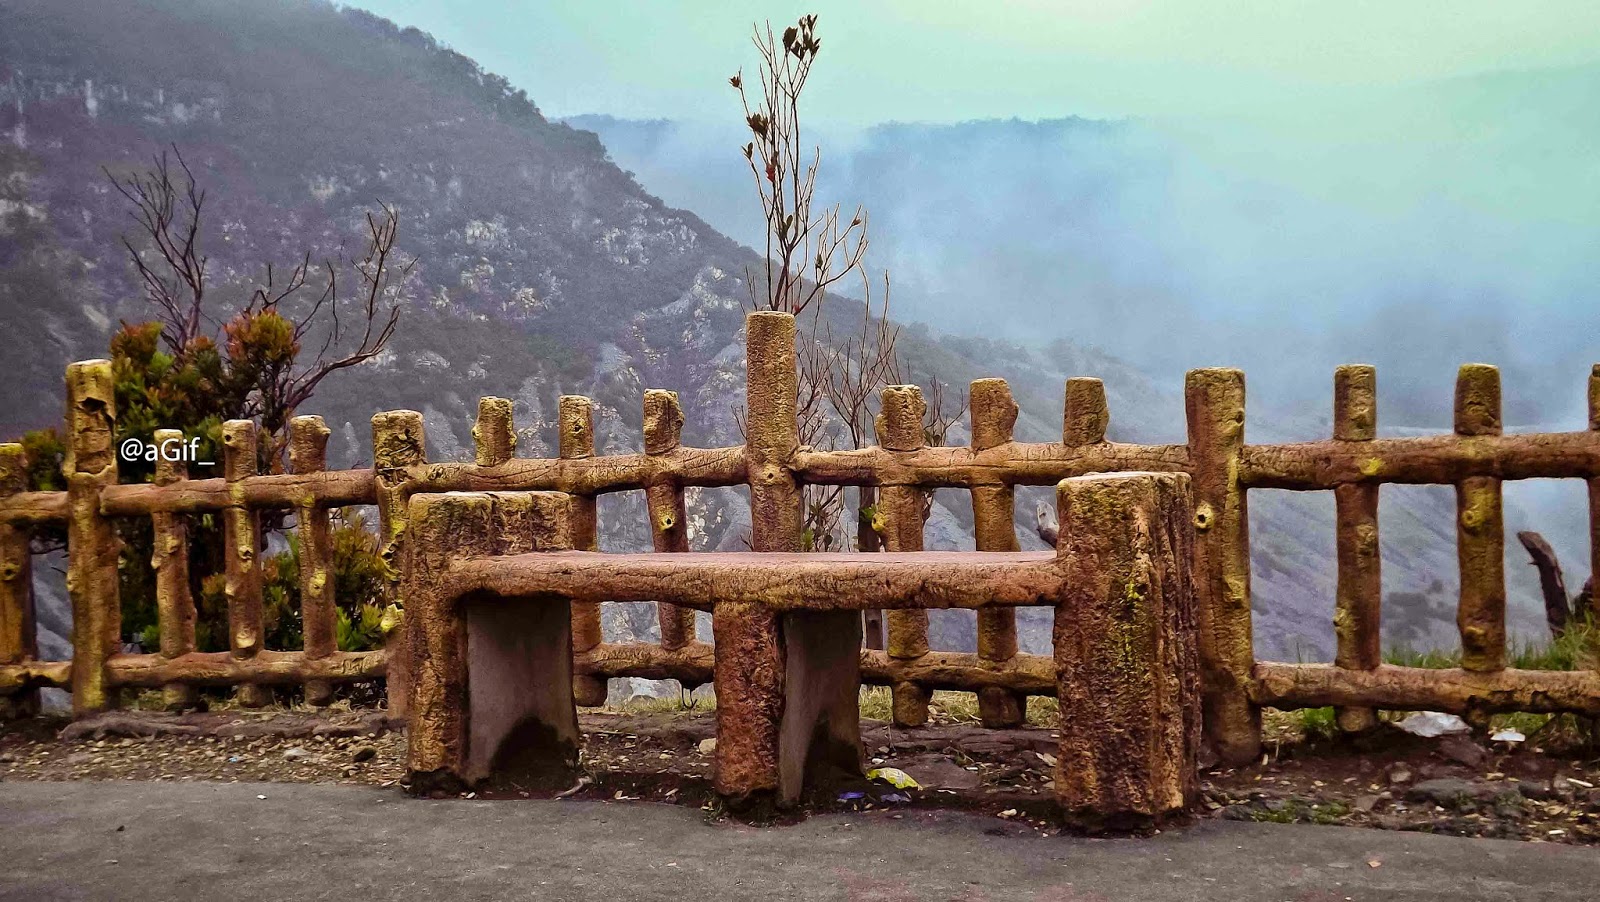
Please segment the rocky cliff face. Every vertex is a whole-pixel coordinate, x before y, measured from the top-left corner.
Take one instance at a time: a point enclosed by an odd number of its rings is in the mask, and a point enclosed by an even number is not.
[[[742,274],[755,257],[687,211],[669,208],[611,162],[596,135],[547,121],[521,92],[418,31],[312,0],[236,4],[194,0],[133,0],[109,17],[104,3],[0,0],[0,318],[0,352],[13,389],[0,416],[6,434],[57,422],[62,368],[69,360],[101,356],[118,319],[147,319],[118,238],[132,224],[104,174],[136,166],[175,144],[209,190],[206,249],[218,301],[248,292],[266,263],[337,254],[378,200],[394,205],[402,216],[399,250],[417,259],[409,307],[392,347],[378,359],[328,381],[305,412],[323,414],[336,429],[330,463],[349,466],[369,462],[367,419],[377,410],[406,407],[423,411],[433,459],[468,457],[477,396],[514,398],[521,455],[553,454],[556,397],[570,392],[595,397],[600,452],[638,450],[642,390],[655,386],[679,391],[686,414],[685,443],[711,447],[741,441],[735,415],[743,391]],[[910,328],[901,344],[917,375],[959,386],[980,375],[1008,377],[1023,408],[1019,440],[1059,437],[1060,385],[1068,374],[1106,379],[1116,440],[1182,440],[1180,386],[1158,385],[1114,358],[1059,342],[1047,352]],[[1317,658],[1332,653],[1332,500],[1265,493],[1253,506],[1258,644],[1263,656]],[[1447,491],[1385,494],[1387,585],[1420,598],[1392,611],[1390,639],[1431,647],[1450,642],[1453,509]],[[693,547],[739,547],[749,518],[739,492],[690,492]],[[642,495],[631,493],[602,501],[603,547],[621,551],[649,547]],[[960,493],[940,491],[928,529],[929,549],[971,547],[970,506]],[[975,637],[970,613],[935,614],[934,645],[971,650]],[[654,619],[647,609],[612,606],[607,627],[618,634],[653,635]],[[59,580],[40,566],[45,627],[64,630]],[[1319,436],[1326,424],[1251,424],[1255,440]],[[1025,612],[1021,639],[1029,651],[1046,649],[1050,628],[1043,612]],[[1041,547],[1028,530],[1043,489],[1025,491],[1017,509],[1026,547]],[[1519,584],[1519,605],[1533,596]]]

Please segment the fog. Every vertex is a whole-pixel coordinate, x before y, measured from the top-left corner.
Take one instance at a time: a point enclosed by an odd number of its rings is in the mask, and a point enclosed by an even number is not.
[[[1398,88],[1348,90],[1220,118],[997,120],[944,125],[892,124],[815,132],[823,147],[822,194],[870,210],[873,267],[892,272],[898,316],[953,333],[983,333],[1041,347],[1058,338],[1104,349],[1163,379],[1198,365],[1239,365],[1249,374],[1253,409],[1326,416],[1332,367],[1352,361],[1378,365],[1384,427],[1448,427],[1454,370],[1461,361],[1487,361],[1503,367],[1508,427],[1582,428],[1587,371],[1600,348],[1600,67],[1474,76]],[[598,130],[615,160],[667,202],[691,209],[738,239],[755,244],[762,228],[749,174],[736,150],[743,138],[730,108],[730,123],[628,122],[581,116],[573,124]]]

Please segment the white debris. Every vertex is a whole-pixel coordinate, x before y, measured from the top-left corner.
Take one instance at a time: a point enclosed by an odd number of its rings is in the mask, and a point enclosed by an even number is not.
[[[1413,714],[1398,723],[1397,727],[1406,732],[1422,737],[1431,738],[1446,735],[1470,733],[1472,727],[1458,716],[1437,712],[1424,711]]]
[[[1500,742],[1519,743],[1526,740],[1526,736],[1521,732],[1511,729],[1502,729],[1492,734],[1490,738],[1492,742]]]

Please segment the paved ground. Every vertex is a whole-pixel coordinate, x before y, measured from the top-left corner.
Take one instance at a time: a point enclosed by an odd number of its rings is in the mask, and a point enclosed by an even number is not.
[[[760,828],[708,823],[693,809],[644,803],[411,800],[394,791],[359,786],[110,782],[0,783],[0,900],[113,899],[477,900],[500,899],[710,900],[755,898],[819,900],[1170,900],[1533,900],[1594,899],[1600,851],[1584,848],[1342,828],[1214,821],[1148,839],[1095,840],[994,834],[1002,821],[950,813],[913,812],[896,821],[888,813],[819,816],[795,826]]]

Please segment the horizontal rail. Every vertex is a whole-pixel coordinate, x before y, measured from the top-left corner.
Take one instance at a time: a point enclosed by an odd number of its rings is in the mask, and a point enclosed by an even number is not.
[[[0,496],[0,523],[21,524],[31,524],[55,522],[64,522],[68,516],[67,491],[40,491],[36,492],[24,492]]]
[[[354,681],[374,679],[386,674],[386,652],[382,649],[359,652],[338,652],[324,657],[306,658],[302,652],[262,651],[249,658],[237,657],[230,652],[192,653],[172,658],[154,654],[112,656],[107,662],[106,667],[112,685],[148,688],[156,688],[173,683],[216,686],[242,684],[298,684],[309,680]]]
[[[605,643],[574,655],[574,670],[576,674],[607,678],[674,679],[689,685],[711,684],[714,670],[714,650],[710,643],[695,641],[677,649],[667,649],[653,642]]]
[[[786,553],[606,554],[590,552],[553,552],[461,561],[451,567],[451,579],[459,593],[485,592],[507,597],[556,595],[578,600],[655,601],[703,609],[711,601],[756,603],[773,610],[851,610],[897,608],[981,608],[994,606],[1055,605],[1062,581],[1055,552],[947,552],[822,554]]]
[[[1344,484],[1453,484],[1471,477],[1490,477],[1506,480],[1545,478],[1600,478],[1600,431],[1556,433],[1499,435],[1444,435],[1351,441],[1331,440],[1285,444],[1244,446],[1239,477],[1246,488],[1271,488],[1297,490],[1326,490]]]
[[[7,695],[20,690],[35,688],[69,688],[71,681],[72,661],[28,661],[14,664],[0,664],[0,695]]]
[[[1189,465],[1186,445],[1145,445],[1105,442],[1081,446],[1052,443],[1007,442],[986,448],[936,446],[907,451],[891,451],[878,446],[842,451],[799,450],[793,458],[792,469],[802,481],[813,484],[838,485],[895,485],[960,488],[983,485],[1053,485],[1063,479],[1095,473],[1134,471],[1163,472],[1184,471]]]
[[[1052,657],[1020,654],[1003,662],[985,661],[976,654],[933,651],[916,658],[902,659],[891,657],[885,651],[863,650],[861,664],[861,676],[864,683],[888,685],[912,681],[931,688],[973,691],[988,688],[1000,688],[1031,695],[1056,696],[1056,665]]]
[[[102,491],[100,501],[101,514],[105,516],[135,516],[161,512],[190,513],[221,510],[240,505],[253,509],[288,508],[309,504],[322,507],[373,504],[377,502],[376,483],[370,468],[297,474],[279,474],[244,477],[231,483],[221,478],[179,481],[168,485],[140,484],[112,485]]]
[[[936,689],[976,691],[984,688],[999,687],[1031,695],[1054,696],[1056,692],[1055,662],[1049,656],[1021,655],[1002,663],[986,662],[972,653],[932,652],[915,659],[897,659],[880,650],[861,651],[861,679],[864,684],[889,685],[913,679]],[[608,643],[575,655],[575,673],[604,678],[676,679],[692,686],[712,683],[714,668],[714,647],[708,643],[696,642],[677,650],[667,650],[652,642]]]
[[[1333,665],[1260,662],[1254,669],[1253,700],[1259,705],[1283,708],[1338,706],[1406,710],[1431,710],[1457,714],[1518,712],[1600,714],[1600,671],[1539,671],[1510,669],[1488,672],[1383,665],[1373,670],[1343,669]]]
[[[445,463],[416,464],[406,469],[408,486],[413,493],[464,491],[557,491],[578,495],[591,495],[645,488],[653,484],[670,481],[679,485],[710,487],[739,485],[746,482],[745,448],[700,449],[687,447],[656,455],[634,454],[584,458],[514,459],[492,466]]]

